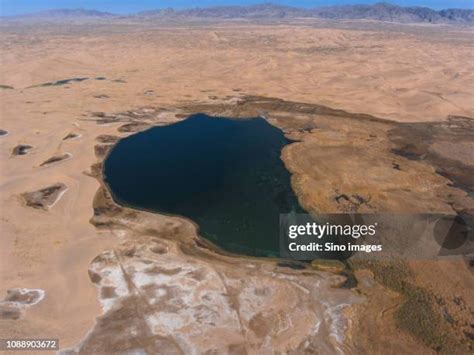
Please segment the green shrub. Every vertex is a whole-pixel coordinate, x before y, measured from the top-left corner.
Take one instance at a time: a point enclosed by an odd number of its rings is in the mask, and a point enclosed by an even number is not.
[[[413,272],[405,262],[401,261],[382,262],[366,261],[357,261],[349,263],[353,269],[368,269],[374,274],[375,280],[390,289],[401,294],[404,298],[404,301],[395,313],[395,320],[398,327],[408,332],[422,341],[428,346],[438,352],[454,354],[461,353],[467,353],[469,350],[454,337],[453,332],[435,307],[435,297],[431,292],[413,284]]]

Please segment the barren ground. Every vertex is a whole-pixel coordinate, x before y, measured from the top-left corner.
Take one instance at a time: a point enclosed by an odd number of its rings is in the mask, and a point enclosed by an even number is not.
[[[21,308],[20,319],[11,319],[11,304],[0,304],[0,337],[60,337],[61,348],[100,352],[109,344],[115,349],[158,349],[187,353],[190,349],[264,353],[270,350],[355,351],[428,352],[427,344],[395,323],[394,309],[402,303],[401,295],[382,282],[373,283],[374,273],[360,270],[361,285],[358,291],[330,287],[341,281],[340,276],[308,270],[300,271],[278,267],[274,260],[257,260],[217,254],[213,249],[203,248],[190,221],[127,210],[114,205],[101,186],[97,165],[115,139],[156,124],[168,124],[196,111],[240,117],[262,114],[292,137],[302,141],[284,150],[282,158],[293,175],[293,185],[304,207],[317,212],[374,211],[397,212],[472,212],[474,85],[473,30],[439,26],[387,26],[372,23],[340,26],[318,21],[295,24],[141,24],[35,25],[1,24],[0,41],[1,60],[0,77],[1,129],[9,133],[0,137],[1,185],[0,294],[16,288],[44,289],[44,300]],[[417,263],[414,281],[443,300],[438,311],[448,313],[455,323],[448,330],[464,346],[472,346],[473,275],[462,260],[448,263]],[[39,198],[54,185],[62,188],[46,196],[40,208],[29,205],[24,196]],[[17,145],[32,146],[24,155],[11,155]],[[380,343],[370,342],[368,337],[379,337]],[[89,79],[60,82],[74,77]]]

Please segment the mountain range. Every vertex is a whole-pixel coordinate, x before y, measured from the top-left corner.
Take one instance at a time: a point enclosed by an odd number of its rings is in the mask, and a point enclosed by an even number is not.
[[[15,16],[19,18],[52,19],[71,18],[113,18],[117,17],[124,18],[163,19],[205,18],[210,19],[283,19],[306,18],[317,18],[339,20],[370,20],[409,23],[445,23],[474,24],[474,9],[447,9],[438,11],[425,7],[403,7],[386,3],[378,3],[371,5],[349,5],[324,7],[309,9],[277,5],[269,3],[250,6],[222,6],[176,10],[171,8],[146,11],[124,16],[101,11],[80,9],[64,9],[50,10],[28,15]]]

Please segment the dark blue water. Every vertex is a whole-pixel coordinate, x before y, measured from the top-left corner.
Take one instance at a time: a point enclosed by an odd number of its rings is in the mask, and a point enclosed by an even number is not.
[[[290,185],[290,175],[280,158],[282,148],[289,143],[281,131],[260,118],[241,120],[209,117],[200,113],[178,123],[167,126],[152,128],[120,140],[109,155],[104,164],[105,180],[117,201],[128,206],[187,217],[199,225],[199,234],[224,249],[233,252],[257,256],[279,256],[279,213],[303,212]]]

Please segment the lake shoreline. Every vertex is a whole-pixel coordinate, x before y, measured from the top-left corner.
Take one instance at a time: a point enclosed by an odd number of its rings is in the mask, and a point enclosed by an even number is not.
[[[168,250],[172,249],[186,258],[196,258],[219,268],[229,263],[233,265],[242,263],[264,269],[277,267],[272,272],[273,276],[291,274],[302,282],[308,272],[315,277],[319,275],[330,280],[331,288],[344,283],[345,277],[318,272],[310,269],[298,270],[278,267],[277,261],[281,260],[264,259],[224,253],[199,235],[194,222],[178,217],[170,217],[123,207],[114,202],[103,181],[101,164],[103,157],[92,170],[102,185],[94,200],[94,216],[91,221],[97,228],[116,229],[120,232],[122,243],[135,245],[138,237],[138,246],[144,247],[142,241],[146,239],[145,245],[159,241],[167,245]],[[253,116],[257,113],[268,118],[270,122],[283,130],[286,137],[297,142],[286,146],[282,153],[282,159],[292,175],[292,185],[302,205],[313,211],[320,211],[328,208],[341,207],[336,203],[321,205],[326,199],[316,200],[308,195],[308,188],[304,173],[300,172],[299,164],[295,164],[295,153],[305,145],[315,142],[304,135],[321,134],[322,127],[329,128],[335,117],[341,120],[342,127],[346,127],[348,119],[352,130],[359,124],[363,130],[369,122],[375,133],[365,132],[363,141],[367,142],[366,137],[390,131],[396,124],[364,115],[352,115],[336,110],[329,110],[331,121],[325,121],[324,117],[319,116],[322,110],[319,106],[315,108],[319,117],[315,124],[311,124],[305,119],[298,120],[298,112],[290,110],[296,106],[302,107],[304,118],[308,115],[308,108],[303,104],[289,103],[290,114],[276,110],[269,118],[267,109],[273,105],[279,108],[285,105],[284,101],[262,98],[242,98],[244,104],[236,105],[223,103],[222,106],[210,104],[197,104],[176,108],[175,115],[181,119],[192,113],[201,112],[217,116],[234,114],[238,117],[246,117]],[[344,331],[338,337],[337,346],[347,349],[354,347],[351,339],[363,336],[358,329],[348,326],[354,322],[367,321],[372,313],[364,304],[358,304],[363,300],[355,298],[353,306],[343,307],[338,317],[343,317],[345,326],[337,329]],[[371,299],[375,299],[388,291],[378,288],[373,290],[364,290]],[[355,206],[349,203],[342,208],[351,210],[356,207],[361,210],[374,208],[370,203]],[[94,329],[91,334],[81,343],[86,350],[88,343],[94,343]],[[102,258],[91,264],[92,269],[101,269]],[[336,292],[347,292],[346,297],[353,298],[353,291],[340,289]],[[140,126],[140,130],[153,126],[152,121]],[[245,102],[255,102],[255,107],[247,109]],[[319,292],[329,292],[329,289],[319,288]],[[99,282],[95,282],[101,290],[104,286]],[[263,102],[265,112],[258,108]],[[175,227],[170,229],[165,227],[170,223]],[[156,225],[157,218],[164,223]],[[456,197],[462,199],[463,194],[457,194]],[[120,253],[130,253],[127,248]],[[258,271],[258,277],[265,275]],[[372,307],[379,307],[376,302]],[[344,141],[337,139],[338,144]],[[421,169],[420,173],[428,174]],[[174,222],[163,222],[170,219]],[[382,146],[389,151],[387,145]]]

